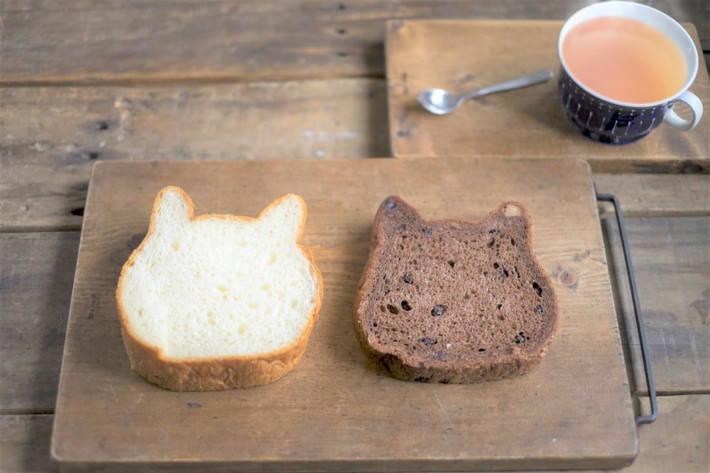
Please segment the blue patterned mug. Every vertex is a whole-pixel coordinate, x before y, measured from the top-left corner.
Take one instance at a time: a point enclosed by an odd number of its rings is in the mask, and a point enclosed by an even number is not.
[[[572,126],[583,135],[599,142],[613,144],[624,144],[633,142],[646,136],[656,127],[665,122],[682,131],[690,131],[699,123],[704,108],[700,99],[688,90],[695,78],[698,68],[698,54],[692,39],[682,26],[665,14],[653,8],[640,4],[622,1],[610,1],[590,5],[576,12],[565,22],[559,35],[558,50],[561,66],[558,82],[558,88],[565,115]],[[643,103],[632,103],[611,99],[593,90],[576,78],[567,65],[563,53],[563,42],[571,30],[582,22],[599,17],[622,17],[642,22],[666,35],[679,49],[685,59],[687,69],[683,86],[671,95],[655,102]],[[680,117],[672,108],[679,101],[684,102],[690,109],[692,117],[687,120]],[[633,80],[650,80],[645,77],[638,77]]]

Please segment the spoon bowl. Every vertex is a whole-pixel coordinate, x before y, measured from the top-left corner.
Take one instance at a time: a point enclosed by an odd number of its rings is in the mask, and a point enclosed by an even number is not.
[[[434,114],[443,115],[451,112],[460,106],[458,103],[460,97],[440,88],[436,88],[426,90],[420,93],[419,98],[419,102],[425,109]]]

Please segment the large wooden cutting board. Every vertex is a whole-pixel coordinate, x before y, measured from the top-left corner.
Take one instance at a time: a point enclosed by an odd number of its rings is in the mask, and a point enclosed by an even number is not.
[[[559,21],[421,20],[391,20],[387,25],[386,46],[390,139],[393,155],[397,157],[433,157],[460,156],[494,157],[517,156],[546,159],[551,157],[578,158],[588,160],[595,172],[643,172],[707,170],[710,165],[710,118],[707,114],[710,103],[710,81],[696,30],[692,24],[685,25],[699,50],[699,67],[696,79],[690,89],[705,103],[706,115],[695,130],[685,133],[664,124],[639,142],[621,146],[600,144],[578,134],[566,122],[558,96],[557,76],[560,66],[557,50],[557,39],[563,23]],[[425,111],[417,102],[418,93],[428,88],[439,87],[459,94],[536,71],[547,67],[555,72],[555,78],[542,85],[480,97],[448,116],[437,116]],[[683,113],[683,105],[678,105],[679,113]]]
[[[99,163],[95,168],[88,195],[58,395],[52,454],[63,470],[149,471],[303,470],[382,471],[623,467],[632,461],[637,451],[636,429],[591,178],[587,163],[575,160],[483,160],[456,158],[448,159],[364,159],[359,161]],[[274,198],[290,192],[302,195],[310,207],[303,242],[311,248],[324,277],[325,297],[321,313],[304,358],[292,373],[272,384],[252,389],[202,393],[175,393],[151,386],[131,371],[121,340],[113,295],[121,266],[145,234],[154,196],[165,185],[181,185],[194,199],[197,213],[233,213],[255,217]],[[351,307],[358,280],[367,257],[371,225],[378,204],[389,194],[399,194],[429,218],[481,219],[500,202],[511,199],[525,203],[532,217],[533,248],[553,280],[561,311],[559,333],[547,357],[535,371],[522,377],[477,385],[445,385],[401,382],[380,374],[364,355],[355,338],[351,320]]]

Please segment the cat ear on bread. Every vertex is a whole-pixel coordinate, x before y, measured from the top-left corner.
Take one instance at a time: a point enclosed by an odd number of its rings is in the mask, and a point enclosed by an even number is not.
[[[306,216],[306,205],[302,198],[293,194],[288,194],[270,203],[260,214],[256,220],[266,229],[280,228],[279,232],[267,231],[268,236],[278,240],[297,241],[300,237]],[[156,197],[153,210],[152,223],[153,231],[159,233],[163,230],[169,230],[181,226],[186,225],[192,220],[194,212],[194,204],[188,194],[181,188],[174,186],[167,186],[160,191]]]
[[[501,211],[506,218],[519,217],[523,215],[523,209],[518,205],[513,202],[507,202],[501,206]]]
[[[194,205],[190,197],[183,189],[175,186],[167,186],[160,191],[156,197],[153,209],[152,220],[151,224],[153,231],[158,232],[185,225],[190,221],[193,215]]]
[[[300,196],[293,194],[289,194],[275,200],[262,211],[258,218],[259,223],[267,230],[268,237],[280,241],[295,242],[299,240],[302,233],[305,222],[307,210],[305,202]],[[276,227],[280,231],[273,231]]]
[[[497,217],[505,220],[512,219],[518,217],[522,217],[524,218],[527,212],[524,207],[520,204],[516,202],[510,201],[506,201],[500,205],[491,212],[489,216],[497,216]]]
[[[390,218],[395,218],[399,221],[409,221],[413,223],[423,220],[417,210],[406,202],[399,196],[391,195],[384,200],[380,205],[378,212]]]
[[[523,205],[513,201],[508,201],[501,204],[488,215],[487,219],[498,222],[503,225],[513,225],[518,219],[522,219],[528,222],[530,221],[529,215],[526,209]],[[524,227],[526,236],[530,236],[530,226],[526,224]]]

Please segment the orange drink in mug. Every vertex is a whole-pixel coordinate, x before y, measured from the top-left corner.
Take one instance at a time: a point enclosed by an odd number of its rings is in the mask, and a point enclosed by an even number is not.
[[[558,87],[565,115],[572,126],[585,136],[602,143],[623,144],[632,142],[644,137],[664,121],[683,131],[691,131],[700,120],[703,110],[702,102],[688,89],[695,78],[698,68],[698,53],[692,40],[683,27],[664,13],[644,5],[623,1],[610,1],[590,5],[573,14],[564,24],[559,36],[558,49],[561,65]],[[693,116],[687,120],[682,118],[672,109],[679,100],[688,105]]]

